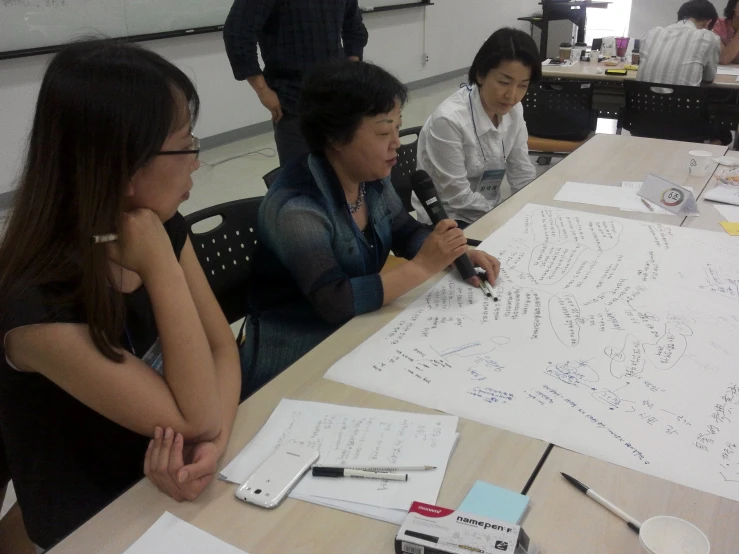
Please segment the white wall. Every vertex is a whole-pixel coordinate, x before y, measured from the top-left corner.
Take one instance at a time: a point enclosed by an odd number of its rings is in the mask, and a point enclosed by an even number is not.
[[[657,26],[666,26],[676,22],[678,9],[688,0],[633,0],[629,29],[629,36],[635,38],[642,38],[646,33],[650,29]],[[723,11],[726,6],[726,1],[712,1],[717,10],[719,17],[723,17]]]
[[[435,0],[434,6],[365,15],[365,23],[371,36],[365,54],[366,59],[384,66],[406,83],[435,76],[469,66],[479,46],[496,29],[502,26],[516,26],[528,32],[528,24],[516,21],[517,17],[530,15],[540,9],[537,0]],[[146,46],[178,65],[195,81],[201,98],[202,110],[196,133],[203,138],[268,120],[267,114],[246,82],[235,82],[224,49],[221,34],[215,33],[149,42]],[[40,83],[49,55],[0,61],[0,180],[0,194],[12,189],[17,177]],[[422,62],[424,52],[430,57],[427,65]]]

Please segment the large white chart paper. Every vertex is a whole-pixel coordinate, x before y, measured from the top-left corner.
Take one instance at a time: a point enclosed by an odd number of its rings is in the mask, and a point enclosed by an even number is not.
[[[492,301],[453,275],[447,276],[378,333],[332,367],[327,378],[551,442],[585,454],[739,501],[739,243],[727,235],[532,205],[528,205],[480,246],[500,259],[503,267],[496,291],[500,302]]]

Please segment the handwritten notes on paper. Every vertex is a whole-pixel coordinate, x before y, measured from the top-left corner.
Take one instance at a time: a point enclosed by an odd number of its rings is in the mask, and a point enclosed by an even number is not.
[[[452,275],[446,277],[378,333],[330,369],[327,378],[548,441],[576,451],[739,501],[739,341],[739,245],[727,235],[572,211],[528,205],[480,246],[502,262],[501,276],[495,289],[500,302],[494,302]]]
[[[323,465],[350,466],[433,465],[437,470],[413,473],[407,482],[314,477],[306,475],[290,495],[299,498],[314,497],[407,511],[414,500],[435,503],[455,440],[458,417],[438,414],[430,415],[369,409],[283,399],[257,436],[221,473],[222,477],[234,483],[243,483],[259,465],[277,446],[287,441],[299,442],[311,446],[320,452],[319,464]]]

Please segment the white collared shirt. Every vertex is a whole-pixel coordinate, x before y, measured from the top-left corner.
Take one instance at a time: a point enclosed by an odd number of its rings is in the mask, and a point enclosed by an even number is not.
[[[510,112],[502,117],[497,129],[484,110],[477,85],[470,89],[462,87],[440,104],[424,125],[418,139],[417,168],[426,171],[434,183],[449,218],[472,223],[493,209],[500,201],[500,192],[490,199],[475,191],[487,165],[497,160],[505,167],[507,179],[514,194],[536,178],[536,171],[528,155],[528,136],[521,103],[517,104]],[[412,203],[418,214],[418,220],[425,223],[430,221],[419,200],[413,194]]]
[[[657,27],[650,30],[641,42],[640,61],[637,80],[647,82],[691,86],[700,86],[702,81],[712,82],[716,76],[721,46],[720,38],[712,32],[705,29],[699,31],[692,21],[682,21],[666,27]]]

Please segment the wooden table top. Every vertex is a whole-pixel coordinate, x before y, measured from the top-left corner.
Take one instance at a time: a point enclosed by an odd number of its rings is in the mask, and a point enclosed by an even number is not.
[[[252,554],[292,553],[313,554],[336,552],[366,553],[391,552],[398,526],[287,498],[277,510],[266,510],[245,504],[233,497],[237,486],[220,481],[214,482],[200,498],[190,503],[178,503],[158,491],[146,480],[142,480],[51,551],[55,554],[88,552],[118,554],[130,546],[166,511]],[[240,406],[229,447],[224,457],[224,466],[254,437],[282,398],[308,400],[372,408],[434,413],[430,410],[321,378],[329,367],[381,328],[443,276],[439,275],[382,310],[354,319]],[[440,505],[457,507],[476,479],[483,480],[513,490],[522,490],[545,452],[547,443],[460,418],[460,440],[450,461],[438,501]]]
[[[607,81],[622,82],[628,80],[635,80],[637,76],[637,70],[631,70],[627,71],[627,75],[606,75],[604,70],[611,69],[623,69],[629,63],[625,62],[620,62],[614,66],[607,66],[605,63],[592,60],[588,62],[581,61],[570,67],[555,66],[547,65],[542,67],[542,73],[545,78],[560,78],[599,81]],[[714,81],[705,85],[706,86],[725,89],[739,89],[739,83],[736,76],[726,75],[717,75]],[[733,65],[727,67],[739,67],[739,65]]]
[[[559,472],[566,473],[579,480],[641,522],[658,515],[671,515],[690,521],[702,530],[710,540],[712,553],[728,554],[736,551],[739,544],[739,503],[554,446],[530,490],[531,506],[523,525],[529,535],[545,547],[545,553],[641,553],[638,536],[622,520],[577,490],[563,479]]]

